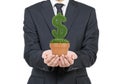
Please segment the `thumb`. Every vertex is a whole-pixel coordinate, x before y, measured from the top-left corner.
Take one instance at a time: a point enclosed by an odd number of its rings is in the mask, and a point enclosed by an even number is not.
[[[74,58],[75,59],[79,58],[78,57],[75,53]]]
[[[72,55],[72,57],[71,55],[72,59],[77,59],[77,55]]]

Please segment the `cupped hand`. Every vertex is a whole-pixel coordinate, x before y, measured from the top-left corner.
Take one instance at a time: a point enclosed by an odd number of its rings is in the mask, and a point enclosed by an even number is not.
[[[51,50],[47,50],[43,52],[42,57],[44,59],[44,63],[51,67],[57,67],[58,66],[59,56],[55,55],[52,55],[52,51]]]
[[[75,59],[77,59],[77,57],[76,53],[75,53],[72,51],[68,51],[67,55],[64,55],[60,56],[60,59],[58,63],[58,66],[63,67],[68,67],[73,64],[74,64]]]

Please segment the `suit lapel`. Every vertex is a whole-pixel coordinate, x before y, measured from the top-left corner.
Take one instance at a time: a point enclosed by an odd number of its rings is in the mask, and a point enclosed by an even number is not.
[[[42,8],[42,13],[45,20],[49,27],[49,28],[51,32],[54,27],[52,24],[52,17],[54,16],[54,12],[51,4],[49,0],[45,1],[42,5],[43,9]]]
[[[78,11],[76,7],[77,7],[77,4],[72,0],[70,0],[67,8],[65,16],[67,17],[67,22],[66,20],[65,25],[68,29],[68,34],[73,23],[73,21],[74,23],[78,13],[76,12]],[[51,4],[50,0],[46,0],[48,1],[45,1],[42,5],[43,8],[42,13],[45,20],[49,27],[50,32],[51,31],[55,28],[54,27],[52,24],[52,17],[55,15]]]
[[[78,11],[76,7],[77,7],[77,4],[72,0],[70,0],[67,8],[65,16],[67,17],[67,22],[66,20],[65,24],[68,29],[68,34],[66,35],[68,35],[73,23],[74,23],[76,18],[77,18],[78,14],[77,16],[78,12],[77,14]]]

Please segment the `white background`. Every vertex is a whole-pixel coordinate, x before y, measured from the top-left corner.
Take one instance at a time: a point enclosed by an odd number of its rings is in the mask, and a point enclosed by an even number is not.
[[[31,69],[26,63],[23,58],[24,41],[23,36],[23,25],[24,9],[29,6],[42,0],[1,0],[0,3],[0,84],[27,84],[27,81],[31,73]],[[99,48],[98,57],[96,62],[92,67],[88,68],[88,74],[92,82],[92,84],[120,84],[120,5],[119,0],[77,0],[79,1],[94,7],[96,8],[96,10],[98,21],[99,31],[100,29]]]

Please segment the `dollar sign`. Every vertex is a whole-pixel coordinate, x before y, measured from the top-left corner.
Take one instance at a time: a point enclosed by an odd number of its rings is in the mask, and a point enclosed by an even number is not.
[[[65,21],[66,23],[66,19],[67,20],[65,16],[64,16],[60,13],[57,14],[57,15],[52,18],[52,23],[55,28],[57,28],[57,30],[55,29],[52,30],[52,35],[57,39],[61,39],[65,38],[66,35],[68,31],[67,27],[64,25],[63,24]]]

